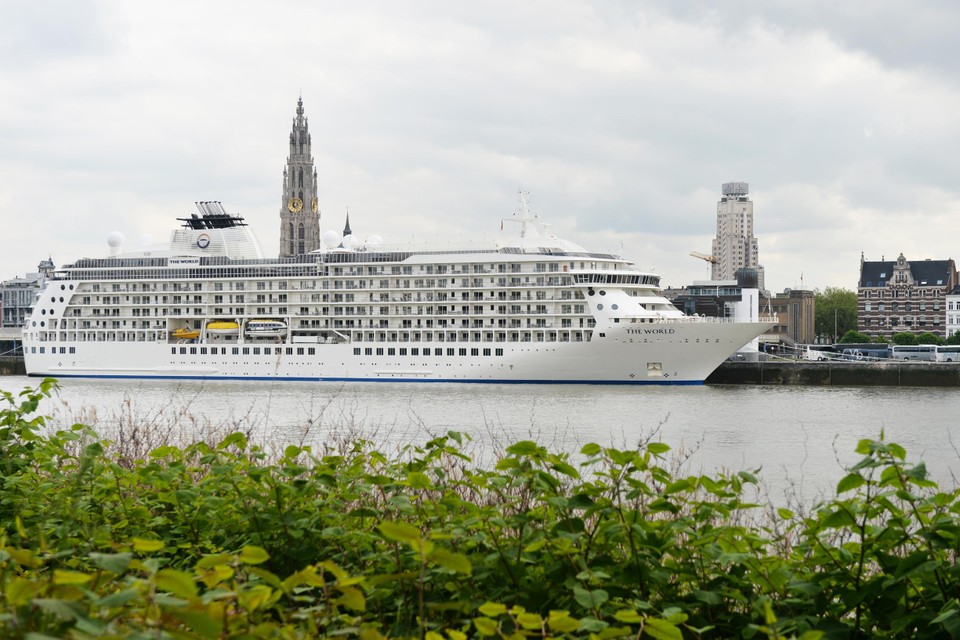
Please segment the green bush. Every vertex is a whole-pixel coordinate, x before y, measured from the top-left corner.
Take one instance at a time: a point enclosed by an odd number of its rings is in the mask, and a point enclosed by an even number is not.
[[[625,450],[587,444],[575,459],[528,441],[511,444],[491,467],[473,464],[466,436],[453,432],[389,456],[363,440],[322,452],[292,445],[273,460],[241,434],[232,434],[215,445],[161,446],[142,459],[130,458],[81,424],[49,436],[40,417],[31,417],[55,383],[45,380],[38,390],[4,395],[8,406],[0,412],[0,537],[0,636],[33,638],[305,638],[323,636],[449,638],[483,637],[656,638],[935,638],[960,636],[960,572],[956,564],[960,530],[958,491],[941,491],[898,445],[881,440],[859,442],[861,458],[838,483],[836,497],[801,515],[752,503],[743,495],[758,480],[749,472],[685,475],[670,470],[667,445],[655,442]]]

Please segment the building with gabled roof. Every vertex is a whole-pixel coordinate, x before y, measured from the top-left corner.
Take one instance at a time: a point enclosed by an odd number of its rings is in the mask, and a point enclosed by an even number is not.
[[[895,261],[868,261],[861,255],[860,279],[858,286],[858,330],[868,335],[888,338],[895,333],[904,332],[920,333],[929,332],[946,337],[946,296],[959,282],[954,259],[909,261],[901,253]]]

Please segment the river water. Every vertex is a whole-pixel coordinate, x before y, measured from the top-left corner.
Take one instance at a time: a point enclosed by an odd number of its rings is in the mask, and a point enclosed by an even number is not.
[[[54,426],[63,427],[81,421],[111,438],[135,425],[144,430],[184,443],[203,438],[213,440],[230,431],[243,430],[268,448],[281,449],[288,444],[309,444],[315,447],[359,436],[370,440],[387,453],[453,429],[471,435],[470,453],[477,459],[490,458],[511,442],[531,438],[553,450],[575,453],[589,441],[628,449],[647,439],[668,443],[685,473],[759,470],[764,496],[779,504],[798,500],[808,505],[820,497],[830,497],[844,470],[860,458],[853,450],[861,438],[885,438],[906,447],[910,461],[924,460],[933,479],[945,486],[955,487],[960,465],[960,389],[737,386],[632,387],[593,385],[539,385],[170,381],[64,380],[56,397],[42,406]],[[15,392],[37,384],[38,379],[0,376],[0,389]]]

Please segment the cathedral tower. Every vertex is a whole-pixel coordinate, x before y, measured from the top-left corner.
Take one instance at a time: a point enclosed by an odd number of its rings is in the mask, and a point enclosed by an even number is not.
[[[289,141],[289,153],[283,175],[283,192],[280,213],[281,224],[280,235],[280,257],[287,257],[311,252],[320,248],[320,218],[317,195],[317,176],[311,151],[311,139],[301,97],[298,101]]]

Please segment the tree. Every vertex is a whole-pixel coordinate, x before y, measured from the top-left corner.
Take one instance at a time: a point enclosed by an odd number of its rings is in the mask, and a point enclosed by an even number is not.
[[[870,343],[871,339],[869,335],[863,333],[855,330],[850,330],[843,334],[843,336],[839,342],[842,343]]]
[[[944,344],[944,339],[936,334],[929,332],[923,332],[916,335],[917,344],[930,344],[939,345]]]
[[[945,344],[952,345],[960,345],[960,332],[956,332],[952,335],[946,339]]]
[[[857,331],[857,318],[858,300],[856,292],[846,289],[835,287],[826,287],[823,291],[815,290],[815,332],[819,340],[826,339],[831,342],[836,342],[839,336],[845,335],[849,330]]]
[[[917,339],[917,335],[911,332],[899,332],[894,334],[890,337],[892,342],[897,345],[914,345],[918,344]]]

